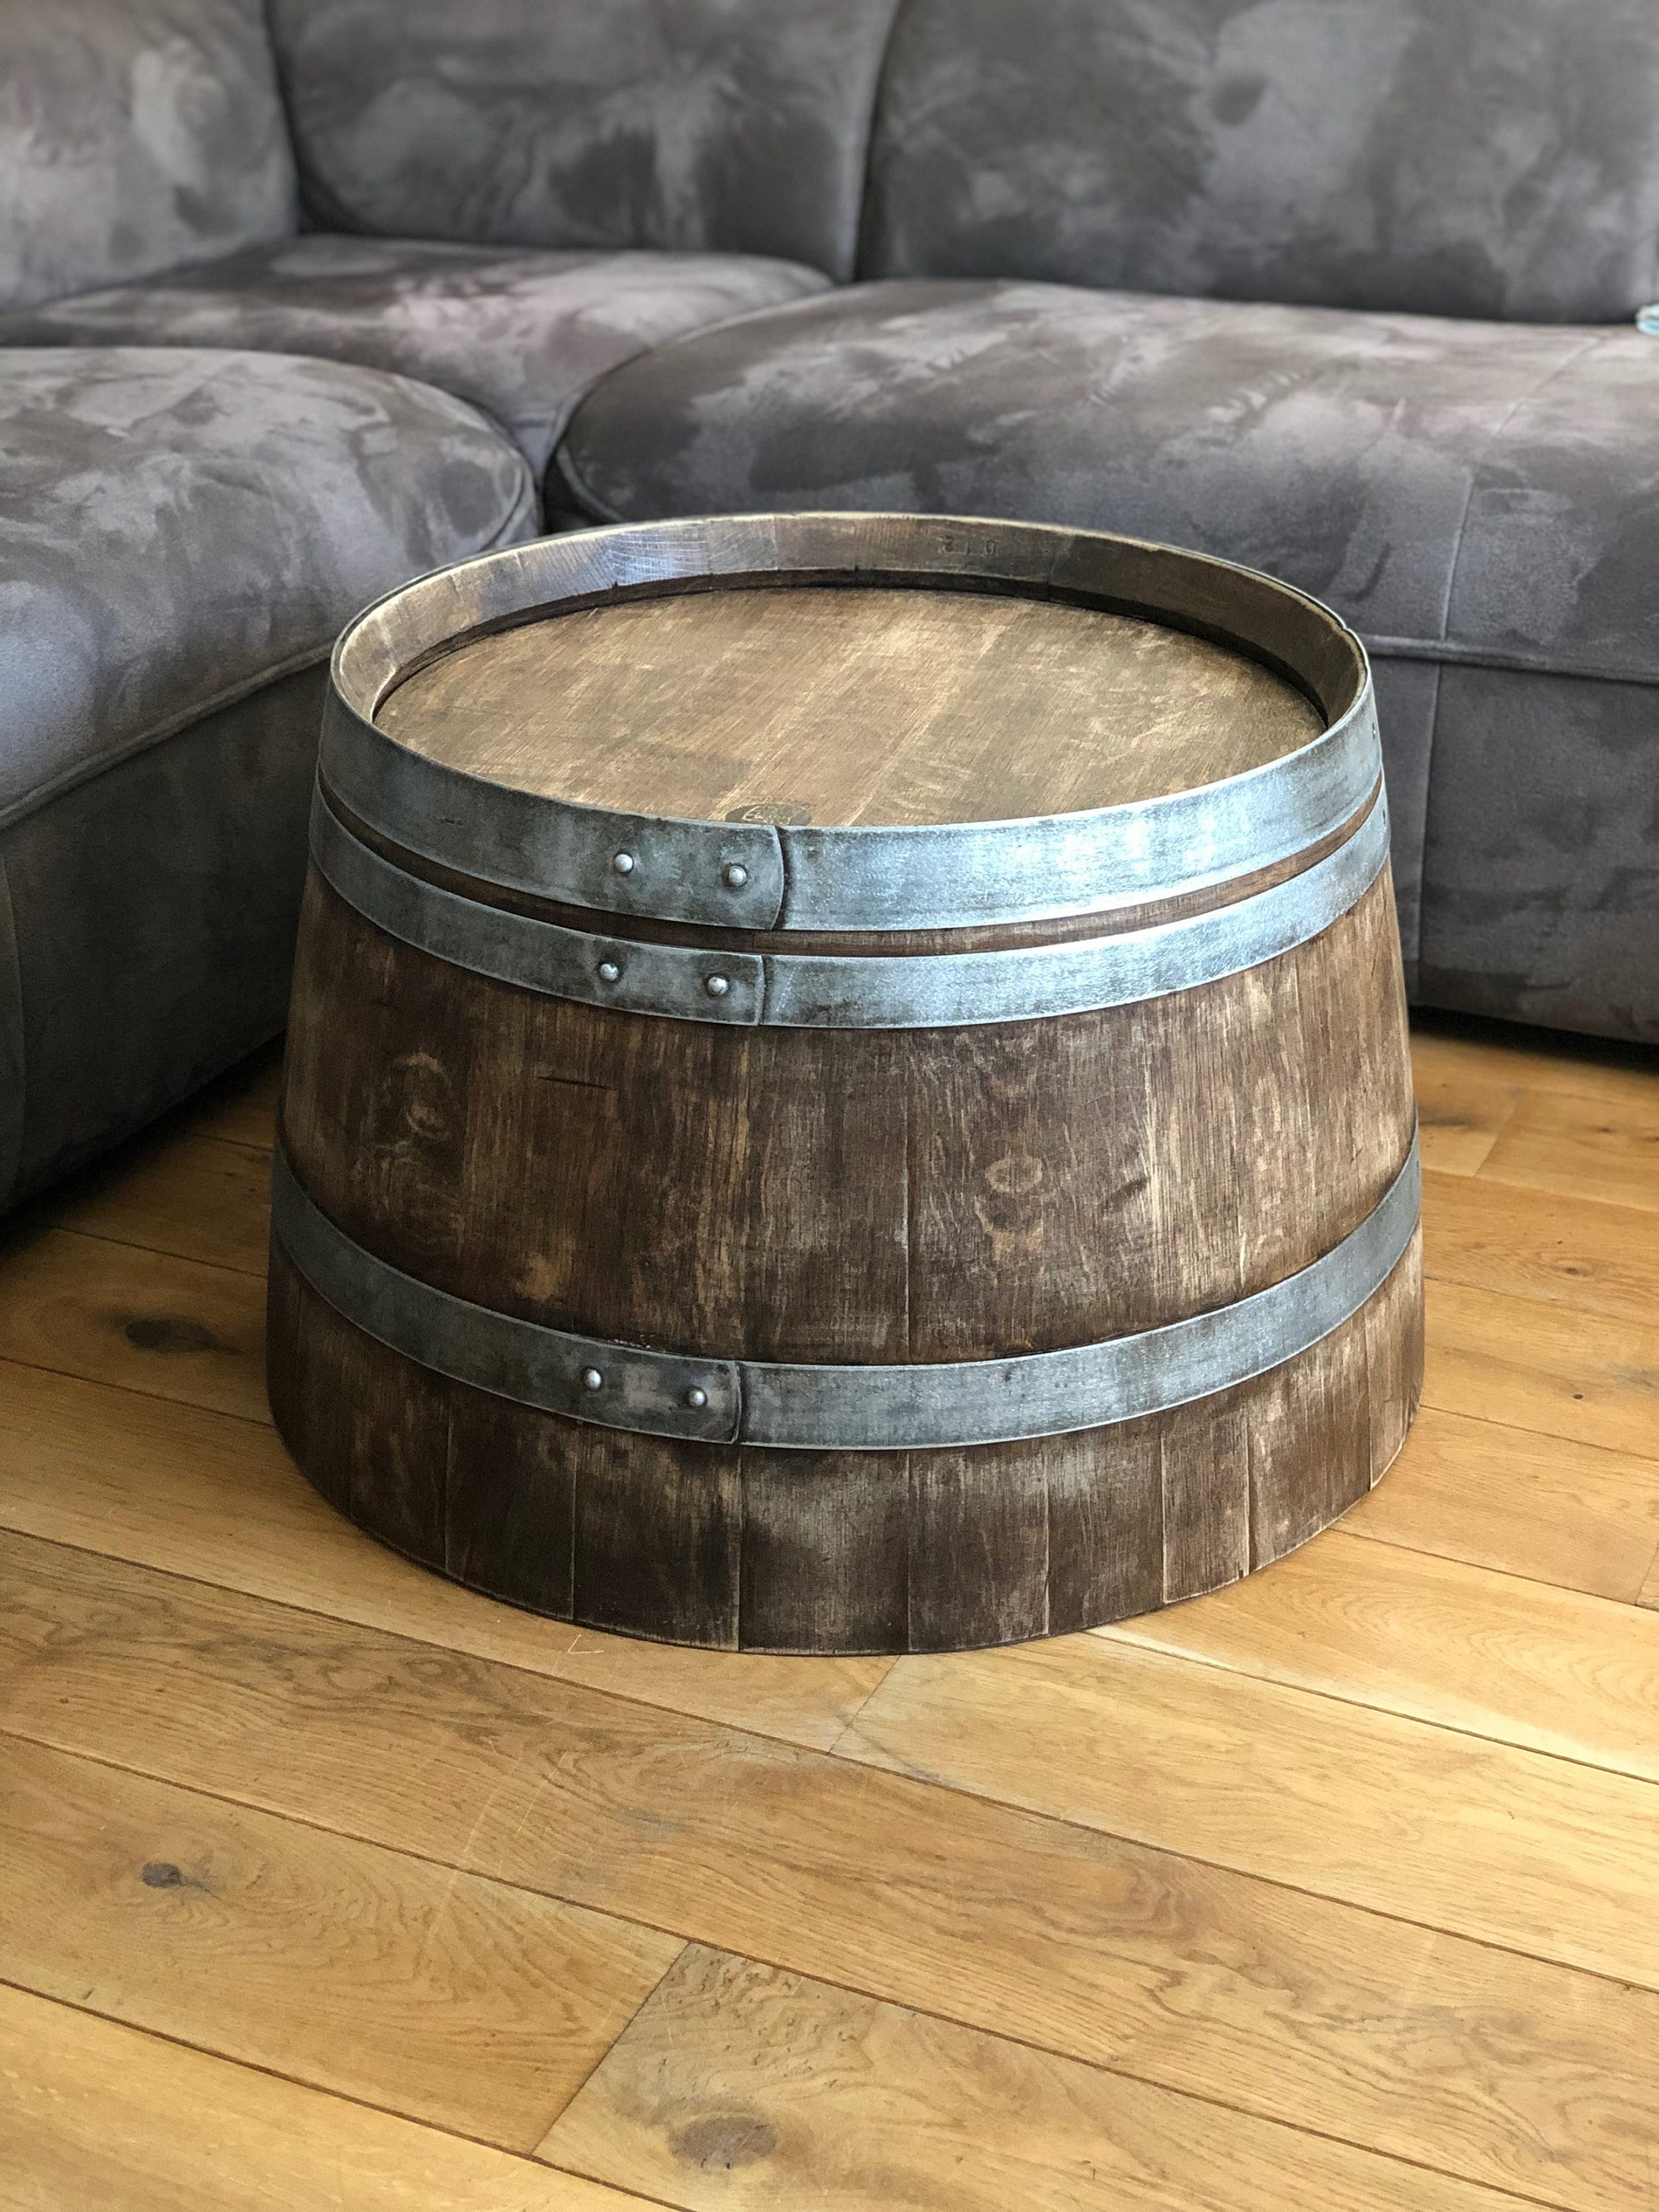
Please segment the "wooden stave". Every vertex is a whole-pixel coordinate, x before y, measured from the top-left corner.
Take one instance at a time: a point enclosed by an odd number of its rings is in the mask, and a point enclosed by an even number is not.
[[[556,1328],[710,1358],[790,1361],[988,1360],[1163,1327],[1262,1289],[1320,1258],[1370,1213],[1403,1164],[1414,1125],[1391,888],[1387,872],[1331,929],[1275,960],[1187,993],[1052,1020],[948,1031],[734,1030],[579,1006],[474,975],[385,936],[315,876],[307,889],[289,1041],[283,1139],[300,1183],[346,1236],[386,1262],[457,1297]],[[647,1252],[628,1225],[642,1206],[653,1224]],[[1311,1180],[1320,1201],[1297,1212],[1288,1196]],[[547,1184],[523,1182],[525,1159],[550,1164]],[[1310,1091],[1301,1073],[1307,1054],[1326,1071]],[[1234,1076],[1218,1093],[1211,1072],[1220,1054]],[[446,1070],[431,1047],[447,1038],[456,1063]],[[964,1310],[964,1271],[982,1305]]]

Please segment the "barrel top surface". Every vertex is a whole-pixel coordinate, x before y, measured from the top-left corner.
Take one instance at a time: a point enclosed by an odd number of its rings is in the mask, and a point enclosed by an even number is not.
[[[502,786],[579,805],[710,821],[757,820],[860,826],[1006,821],[1130,804],[1213,783],[1295,753],[1325,729],[1325,717],[1289,681],[1237,650],[1152,620],[1066,602],[978,591],[806,583],[790,588],[724,588],[624,600],[549,615],[466,638],[417,666],[382,699],[374,719],[383,732],[418,755]]]

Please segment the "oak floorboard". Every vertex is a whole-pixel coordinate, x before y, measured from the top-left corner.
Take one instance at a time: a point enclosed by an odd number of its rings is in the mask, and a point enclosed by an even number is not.
[[[83,2008],[506,2148],[529,2152],[678,1954],[678,1939],[525,1891],[9,1736],[0,1752],[0,1860],[6,1869],[0,1978]]]
[[[1338,1528],[1256,1574],[1196,1601],[1095,1632],[1101,1637],[1209,1664],[1659,1783],[1659,1620],[1622,1604],[1382,1544],[1361,1544]]]
[[[1613,1099],[1568,1091],[1531,1091],[1510,1118],[1479,1170],[1480,1179],[1553,1192],[1565,1198],[1644,1209],[1650,1215],[1659,1209],[1659,1085],[1650,1085],[1645,1094]]]
[[[0,1526],[346,1620],[793,1741],[828,1748],[892,1662],[886,1657],[803,1659],[702,1650],[636,1641],[538,1617],[463,1588],[404,1559],[356,1528],[311,1488],[269,1426],[0,1361]]]
[[[33,1223],[0,1252],[0,1358],[214,1409],[252,1421],[269,1424],[263,1359],[264,1283],[246,1273]]]
[[[1649,1327],[1542,1304],[1537,1300],[1437,1280],[1426,1285],[1427,1339],[1424,1401],[1431,1407],[1649,1459],[1659,1459],[1659,1322]]]
[[[1659,1224],[1641,1210],[1474,1179],[1431,1173],[1424,1176],[1425,1272],[1429,1277],[1640,1325],[1659,1321]]]
[[[542,2153],[561,2165],[699,2212],[762,2212],[810,2203],[822,2212],[1005,2212],[1014,2205],[1037,2212],[1273,2212],[1316,2207],[1322,2212],[1509,2212],[1513,2197],[1354,2148],[712,1950],[691,1946],[546,2138]]]
[[[1433,1074],[1417,1073],[1415,1079],[1422,1162],[1425,1169],[1444,1175],[1473,1176],[1489,1154],[1501,1130],[1525,1095],[1522,1085],[1485,1080],[1458,1071]]]
[[[1634,1601],[1659,1553],[1659,1462],[1428,1407],[1421,1408],[1405,1446],[1383,1480],[1340,1523],[1343,1534],[1394,1544],[1620,1602]]]
[[[0,1701],[19,1773],[93,1775],[0,1842],[35,1956],[209,2034],[270,2035],[278,2069],[313,2062],[326,2024],[256,2017],[259,1992],[355,1979],[358,2046],[338,2063],[385,2073],[405,1999],[374,1869],[446,1902],[421,1977],[446,1987],[480,1893],[584,1922],[613,1913],[684,1959],[544,2139],[550,2158],[604,2168],[684,2207],[865,2203],[1217,2206],[1474,2205],[1484,2187],[1576,2212],[1625,2212],[1650,2197],[1659,2159],[1659,1987],[1648,1655],[1659,1607],[1659,1323],[1646,1245],[1659,1164],[1659,1077],[1638,1058],[1419,1032],[1431,1283],[1429,1400],[1395,1469],[1333,1534],[1250,1583],[1117,1632],[1024,1651],[926,1662],[787,1662],[637,1644],[513,1613],[407,1565],[358,1534],[303,1485],[266,1425],[257,1332],[257,1238],[279,1063],[273,1049],[12,1225],[0,1253],[0,1565],[18,1601],[0,1631]],[[641,2200],[43,1999],[0,1989],[0,2204],[62,2209],[618,2211]],[[179,1866],[179,1884],[118,1886],[151,1801],[187,1832],[139,1863]],[[413,2087],[474,2094],[477,2052],[439,2081],[442,2021],[420,2017]],[[127,1909],[238,1917],[174,1922],[149,1951],[120,1939]],[[49,1879],[67,1868],[86,1922],[48,1926]],[[493,1963],[457,2002],[513,2003],[522,1985]],[[188,1836],[214,1841],[215,1893],[191,1886]],[[274,1846],[244,1880],[267,1831],[294,1839],[309,1887]],[[216,1954],[232,1986],[204,1990]]]
[[[1650,1116],[1659,1098],[1659,1048],[1532,1030],[1494,1023],[1461,1030],[1455,1019],[1418,1012],[1413,1015],[1411,1044],[1413,1071],[1419,1082],[1461,1081],[1520,1087],[1530,1092],[1565,1094],[1625,1104]]]
[[[168,1128],[125,1149],[115,1159],[73,1181],[62,1198],[46,1201],[52,1225],[165,1254],[264,1277],[268,1262],[270,1169],[268,1152],[212,1136]]]
[[[963,1692],[969,1739],[1005,1769],[969,1777],[986,1799],[860,1762],[816,1753],[56,1546],[13,1535],[0,1540],[0,1708],[20,1735],[627,1917],[789,1970],[1583,2212],[1625,2212],[1659,2158],[1650,2053],[1659,2044],[1659,1996],[1633,1981],[1659,1960],[1651,1912],[1650,1786],[1079,1637],[1055,1647],[1078,1689],[1106,1662],[1124,1681],[1103,1717],[1009,1657],[900,1663]],[[1462,1912],[1510,1937],[1619,1959],[1617,1977],[1589,1974],[1113,1835],[1090,1825],[1115,1780],[1131,1825],[1143,1800],[1173,1832],[1183,1791],[1203,1808],[1188,1839],[1212,1848],[1232,1815],[1253,1850],[1287,1877],[1368,1879],[1395,1901],[1428,1870],[1424,1906]],[[989,1800],[1033,1779],[1078,1800],[1062,1820]],[[904,1744],[915,1764],[948,1750],[922,1712]],[[1207,1723],[1169,1726],[1169,1686]],[[1166,1742],[1174,1781],[1142,1790]],[[1483,1898],[1465,1899],[1472,1850],[1480,1854]],[[1380,1751],[1384,1770],[1340,1808]],[[891,1755],[866,1737],[866,1761]]]
[[[1651,1783],[1095,1634],[959,1657],[947,1668],[916,1655],[901,1659],[844,1736],[837,1753],[1387,1913],[1659,1990],[1659,1932],[1651,1909],[1659,1879],[1659,1796]]]
[[[9,2212],[646,2212],[639,2200],[590,2181],[191,2049],[15,1989],[0,1985],[0,2202]]]

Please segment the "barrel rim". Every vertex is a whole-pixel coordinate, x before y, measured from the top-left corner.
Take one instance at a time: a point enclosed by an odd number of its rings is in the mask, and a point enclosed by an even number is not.
[[[1296,855],[1352,815],[1381,769],[1370,668],[1362,642],[1333,611],[1294,586],[1219,557],[1147,541],[1048,525],[853,511],[692,518],[565,533],[475,557],[397,587],[356,616],[335,644],[324,720],[322,773],[346,805],[378,834],[432,861],[532,894],[599,910],[762,930],[917,931],[1064,918],[1199,890]],[[384,698],[413,668],[467,637],[581,606],[693,587],[744,588],[801,574],[935,589],[969,585],[1109,608],[1213,638],[1284,675],[1327,716],[1325,731],[1279,759],[1156,799],[1042,816],[966,823],[807,825],[711,822],[702,817],[635,814],[525,790],[434,761],[380,729],[373,719]]]

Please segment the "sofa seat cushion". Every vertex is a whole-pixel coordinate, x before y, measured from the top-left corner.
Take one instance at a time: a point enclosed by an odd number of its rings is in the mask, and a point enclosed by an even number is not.
[[[604,382],[573,420],[560,470],[590,512],[604,519],[820,504],[1002,514],[1170,539],[1263,568],[1325,599],[1383,650],[1576,672],[1659,679],[1659,346],[1633,331],[1495,324],[1089,291],[1043,284],[916,280],[867,284],[656,350]]]
[[[0,694],[7,702],[0,752],[0,825],[264,684],[321,658],[355,609],[413,574],[535,532],[535,489],[522,456],[464,403],[403,379],[320,362],[240,352],[111,349],[0,351]]]
[[[1490,324],[1091,291],[1034,283],[909,279],[865,285],[660,348],[602,381],[574,416],[556,462],[570,497],[597,520],[810,506],[931,510],[1055,521],[1184,544],[1267,569],[1330,602],[1363,634],[1376,659],[1408,975],[1428,1002],[1618,1035],[1659,1037],[1659,345],[1632,330]]]
[[[829,280],[803,265],[752,256],[634,252],[596,254],[502,249],[441,243],[314,234],[144,282],[79,295],[24,317],[0,318],[0,344],[157,344],[267,349],[345,361],[422,379],[479,406],[516,440],[538,470],[544,469],[568,413],[593,380],[652,345],[729,318],[822,292]]]

